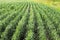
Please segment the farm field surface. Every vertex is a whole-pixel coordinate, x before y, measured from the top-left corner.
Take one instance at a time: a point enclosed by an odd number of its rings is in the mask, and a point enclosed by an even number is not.
[[[25,1],[27,2],[16,2],[4,3],[0,3],[0,40],[60,40],[60,11],[57,11],[55,8],[44,5],[46,4],[34,2],[28,1],[29,2]]]

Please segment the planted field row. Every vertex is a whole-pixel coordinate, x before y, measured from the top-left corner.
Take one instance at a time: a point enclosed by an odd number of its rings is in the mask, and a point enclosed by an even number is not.
[[[60,12],[59,12],[53,8],[47,6],[42,4],[35,3],[31,3],[25,2],[27,3],[22,2],[20,3],[12,3],[4,4],[0,4],[0,40],[60,40]]]

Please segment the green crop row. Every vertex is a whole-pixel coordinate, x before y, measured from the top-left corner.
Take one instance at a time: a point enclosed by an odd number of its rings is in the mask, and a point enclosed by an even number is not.
[[[19,2],[15,3],[11,3],[5,4],[0,4],[0,40],[60,40],[60,12],[59,12],[53,8],[51,7],[49,7],[45,5],[40,3],[26,2],[25,3],[23,2],[19,3]]]

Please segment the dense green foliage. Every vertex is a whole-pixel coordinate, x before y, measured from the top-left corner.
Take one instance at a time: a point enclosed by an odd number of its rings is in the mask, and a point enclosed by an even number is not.
[[[0,4],[0,40],[60,40],[60,12],[59,12],[54,9],[50,7],[46,7],[48,6],[42,4],[34,3],[30,2],[32,3],[26,2],[27,3],[21,2],[22,3],[16,2],[18,3],[12,3],[4,4]]]

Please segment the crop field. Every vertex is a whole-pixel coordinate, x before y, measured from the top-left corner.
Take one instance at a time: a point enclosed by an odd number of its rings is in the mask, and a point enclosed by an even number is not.
[[[41,3],[27,2],[19,2],[21,3],[17,2],[16,3],[12,3],[0,4],[0,40],[60,40],[60,12],[59,12],[53,8],[51,7],[49,7]]]

